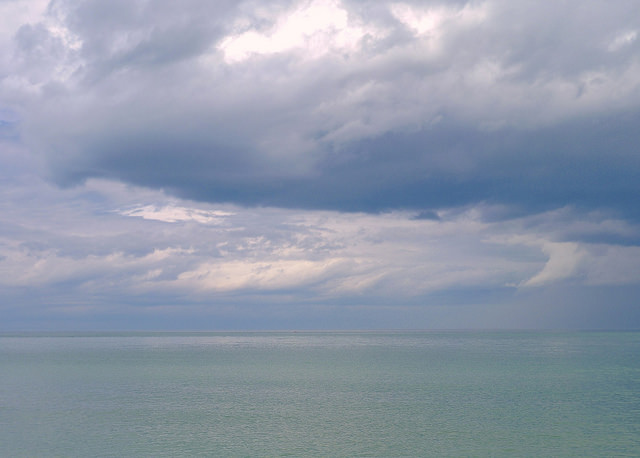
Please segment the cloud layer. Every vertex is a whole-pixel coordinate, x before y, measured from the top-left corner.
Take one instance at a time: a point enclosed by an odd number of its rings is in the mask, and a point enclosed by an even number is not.
[[[640,190],[640,6],[637,1],[566,1],[555,4],[505,0],[397,2],[358,0],[222,1],[112,0],[0,1],[0,297],[7,328],[54,327],[259,327],[640,327],[640,206],[636,203]]]
[[[19,114],[24,139],[47,161],[52,180],[67,186],[95,176],[163,189],[177,196],[210,202],[375,212],[397,208],[434,209],[485,202],[502,204],[527,213],[575,204],[588,209],[613,207],[629,217],[639,216],[630,195],[638,194],[638,141],[640,63],[638,59],[638,8],[635,2],[565,2],[550,11],[545,4],[494,1],[476,2],[392,3],[321,0],[298,2],[189,2],[179,6],[163,1],[142,2],[56,1],[15,30],[0,89],[6,108]]]
[[[399,211],[380,215],[326,211],[298,211],[270,208],[249,209],[232,206],[208,206],[110,182],[91,180],[81,188],[58,190],[34,179],[27,185],[13,184],[14,200],[2,203],[3,222],[0,226],[0,286],[5,326],[117,328],[178,327],[201,328],[240,327],[494,327],[577,326],[573,314],[577,313],[580,325],[593,326],[607,322],[616,327],[632,325],[624,315],[608,317],[612,307],[624,306],[627,313],[633,312],[640,266],[640,227],[596,213],[584,214],[568,208],[504,221],[487,220],[490,208],[442,211],[427,219],[414,212]],[[585,289],[598,293],[611,288],[622,295],[615,304],[583,297]],[[568,307],[579,307],[580,311],[558,320]]]

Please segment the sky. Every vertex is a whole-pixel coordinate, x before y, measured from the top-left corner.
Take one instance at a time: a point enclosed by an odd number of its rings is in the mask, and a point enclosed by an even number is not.
[[[201,0],[0,0],[0,331],[59,330],[460,329],[638,329],[640,325],[640,5],[636,0],[565,0],[551,3],[523,0],[372,1],[366,0],[209,1]]]

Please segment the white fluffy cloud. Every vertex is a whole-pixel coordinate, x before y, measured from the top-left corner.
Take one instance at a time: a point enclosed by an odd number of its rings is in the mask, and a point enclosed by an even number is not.
[[[300,52],[303,59],[316,59],[330,52],[350,54],[359,50],[362,41],[365,37],[384,36],[382,32],[373,27],[365,28],[360,20],[354,24],[350,24],[348,12],[338,0],[315,0],[297,5],[291,10],[272,19],[275,23],[270,29],[264,32],[253,29],[245,30],[247,19],[238,19],[238,28],[242,32],[224,37],[217,46],[224,54],[225,61],[230,64],[238,63],[255,56],[267,55],[293,51]]]

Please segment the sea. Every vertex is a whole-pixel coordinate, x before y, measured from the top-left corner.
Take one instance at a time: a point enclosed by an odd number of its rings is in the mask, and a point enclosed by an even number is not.
[[[110,333],[0,334],[0,456],[5,457],[396,457],[640,456],[640,332],[426,331],[290,332]]]

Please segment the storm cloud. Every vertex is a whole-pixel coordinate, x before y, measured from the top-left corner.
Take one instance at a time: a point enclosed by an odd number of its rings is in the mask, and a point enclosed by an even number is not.
[[[526,214],[574,204],[588,209],[613,208],[630,217],[638,217],[632,196],[638,194],[640,67],[636,2],[564,2],[550,10],[546,4],[501,1],[409,3],[315,1],[309,2],[187,2],[178,6],[172,2],[51,2],[42,21],[20,25],[14,36],[11,63],[19,71],[2,78],[2,93],[22,119],[24,139],[47,161],[51,178],[60,185],[72,185],[92,177],[108,178],[165,190],[177,196],[209,202],[373,212],[394,209],[437,209],[483,202],[503,204]]]

